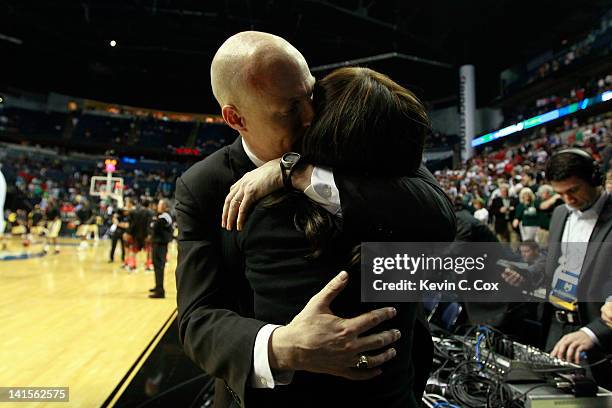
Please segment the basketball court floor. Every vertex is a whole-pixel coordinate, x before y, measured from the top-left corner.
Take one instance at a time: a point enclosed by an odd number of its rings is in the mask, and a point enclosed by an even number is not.
[[[129,273],[121,267],[119,247],[113,263],[108,263],[110,242],[106,239],[82,248],[77,240],[65,239],[61,241],[60,253],[43,255],[41,242],[24,247],[19,239],[9,239],[7,249],[0,252],[0,387],[69,387],[69,403],[0,403],[0,406],[35,407],[51,406],[89,407],[112,406],[109,396],[120,393],[116,388],[126,379],[168,327],[176,312],[176,294],[174,274],[176,263],[176,245],[171,243],[165,275],[166,299],[149,299],[148,290],[154,286],[154,274],[143,270],[144,254],[139,254],[137,271]]]

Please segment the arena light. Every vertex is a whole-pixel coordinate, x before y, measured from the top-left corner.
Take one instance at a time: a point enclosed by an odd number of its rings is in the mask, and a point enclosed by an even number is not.
[[[118,43],[114,40],[111,40],[109,43],[109,44],[111,47],[115,47],[117,44]]]
[[[586,98],[578,102],[544,113],[490,133],[481,136],[473,139],[471,145],[475,147],[524,130],[535,127],[585,109],[591,106],[608,101],[612,99],[612,91],[607,91],[592,98]]]

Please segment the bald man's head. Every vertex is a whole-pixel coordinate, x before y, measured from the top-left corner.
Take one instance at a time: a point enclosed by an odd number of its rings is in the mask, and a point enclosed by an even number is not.
[[[313,117],[312,96],[315,79],[311,74],[304,58],[299,51],[282,38],[266,33],[250,31],[239,33],[229,38],[216,53],[211,66],[211,80],[213,92],[221,107],[221,113],[226,123],[240,134],[251,151],[259,160],[268,161],[279,157],[291,149],[293,142],[305,132]]]
[[[252,31],[245,31],[234,35],[226,40],[218,50],[213,59],[211,66],[211,82],[213,93],[220,106],[229,105],[239,105],[245,94],[253,85],[260,86],[267,86],[258,80],[261,76],[278,66],[284,66],[297,64],[302,65],[307,69],[307,64],[301,53],[287,41],[280,37],[267,33]]]

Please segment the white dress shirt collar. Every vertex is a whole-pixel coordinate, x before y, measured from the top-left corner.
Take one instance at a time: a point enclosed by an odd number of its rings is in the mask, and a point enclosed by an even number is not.
[[[566,207],[570,213],[579,219],[598,218],[603,208],[608,197],[608,193],[605,191],[600,194],[600,196],[593,205],[591,205],[588,209],[583,211],[572,207],[566,204]]]
[[[250,160],[254,163],[256,167],[258,167],[262,166],[265,162],[257,157],[249,148],[244,138],[242,137],[241,136],[241,141],[246,154]]]

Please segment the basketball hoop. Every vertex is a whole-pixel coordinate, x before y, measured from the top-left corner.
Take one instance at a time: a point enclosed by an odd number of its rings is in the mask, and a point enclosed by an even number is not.
[[[90,184],[90,196],[94,197],[98,197],[102,200],[109,198],[109,197],[117,201],[119,209],[123,207],[124,178],[118,177],[112,177],[109,172],[107,176],[92,176]]]

